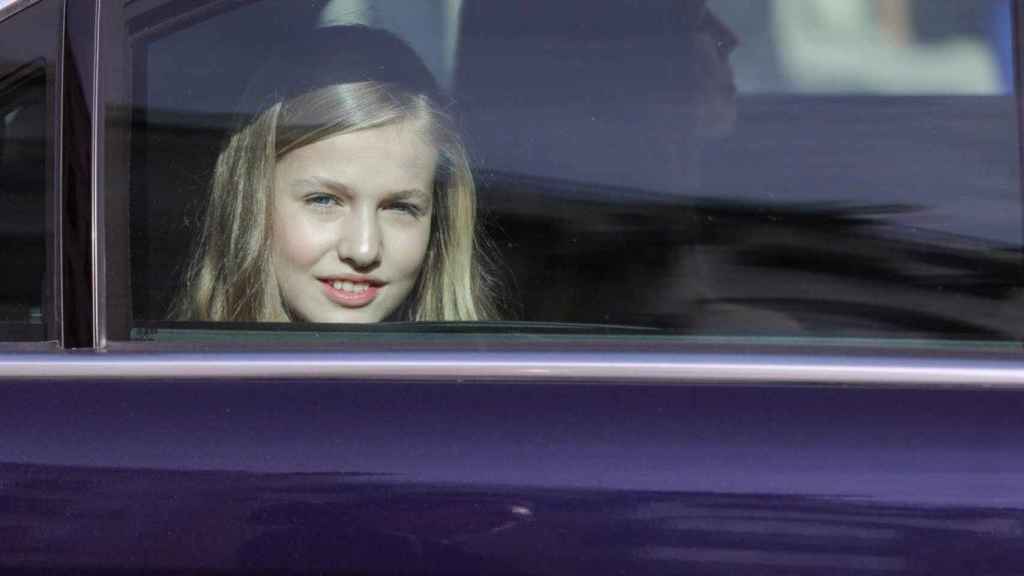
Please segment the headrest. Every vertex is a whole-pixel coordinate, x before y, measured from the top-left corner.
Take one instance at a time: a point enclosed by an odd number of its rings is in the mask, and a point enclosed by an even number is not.
[[[238,107],[238,113],[248,116],[256,114],[275,104],[323,87],[370,81],[400,85],[412,93],[427,95],[437,101],[443,96],[436,81],[424,63],[410,46],[390,32],[361,25],[347,25],[317,28],[303,36],[291,39],[277,46],[268,60],[253,76],[247,86]]]

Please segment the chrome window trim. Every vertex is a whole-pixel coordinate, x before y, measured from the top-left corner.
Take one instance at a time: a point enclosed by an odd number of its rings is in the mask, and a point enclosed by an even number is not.
[[[66,36],[67,22],[67,6],[66,1],[62,7],[62,18],[54,84],[56,109],[56,114],[53,130],[53,137],[56,144],[54,153],[53,198],[52,226],[53,230],[53,246],[51,250],[54,263],[53,269],[47,271],[54,277],[50,280],[53,286],[53,323],[58,346],[63,347],[65,310],[64,301],[64,246],[63,223],[65,206],[64,195],[64,135],[65,105],[64,93],[65,89],[64,72],[68,41]]]
[[[37,3],[42,0],[0,0],[0,22],[27,8]]]
[[[92,262],[91,271],[91,295],[92,338],[93,348],[102,348],[106,341],[104,307],[106,303],[105,262],[105,250],[100,238],[104,229],[103,209],[104,205],[101,187],[103,180],[104,138],[105,117],[103,113],[105,102],[102,98],[101,85],[101,63],[103,40],[101,27],[102,23],[101,2],[96,2],[94,8],[92,70],[91,96],[92,100],[92,123],[90,136],[93,152],[91,159],[90,174],[91,199],[89,256]]]
[[[0,380],[79,381],[85,379],[111,381],[192,381],[215,385],[211,380],[229,381],[252,380],[382,380],[463,382],[472,381],[495,381],[525,383],[558,382],[588,384],[643,385],[815,385],[833,387],[976,389],[1024,390],[1024,360],[991,358],[963,359],[905,357],[833,356],[707,353],[678,354],[666,353],[551,352],[456,352],[420,351],[373,352],[176,352],[156,353],[83,351],[44,355],[6,354],[0,351]]]

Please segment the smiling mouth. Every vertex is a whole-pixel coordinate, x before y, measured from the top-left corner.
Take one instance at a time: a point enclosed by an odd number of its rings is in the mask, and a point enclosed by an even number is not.
[[[329,300],[344,307],[357,308],[368,305],[375,300],[384,284],[373,280],[328,279],[320,279],[324,287],[325,294]]]

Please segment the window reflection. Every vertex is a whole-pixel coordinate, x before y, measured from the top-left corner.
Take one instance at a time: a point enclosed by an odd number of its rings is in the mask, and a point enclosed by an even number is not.
[[[44,210],[47,173],[46,77],[44,64],[40,62],[0,61],[0,266],[7,272],[0,288],[0,340],[29,338],[38,339],[42,334],[42,300],[45,262],[44,237]]]
[[[767,0],[754,9],[744,0],[711,0],[716,9],[733,26],[753,39],[736,54],[741,90],[753,92],[929,94],[993,94],[1013,91],[1010,0],[943,1],[917,0]]]
[[[448,1],[416,3],[336,0],[293,11],[274,1],[251,3],[138,39],[136,48],[132,248],[135,316],[142,322],[160,322],[179,286],[188,248],[179,238],[195,234],[217,151],[233,125],[242,88],[274,43],[328,24],[366,23],[390,30],[412,46],[453,98],[448,110],[465,135],[482,214],[508,278],[504,287],[518,312],[505,318],[529,322],[648,328],[689,335],[841,337],[1013,340],[1019,336],[1021,219],[1016,111],[1004,65],[1009,25],[1004,2],[958,2],[778,0],[754,3],[725,0],[586,1],[523,0],[518,2]]]

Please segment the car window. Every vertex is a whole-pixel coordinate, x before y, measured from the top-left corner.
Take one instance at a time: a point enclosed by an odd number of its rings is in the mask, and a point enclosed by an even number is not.
[[[52,201],[54,158],[53,130],[55,50],[59,39],[56,26],[60,8],[52,2],[44,2],[0,19],[0,239],[0,266],[4,271],[4,281],[0,283],[0,341],[45,340],[53,337],[54,329],[46,324],[54,321],[50,300],[54,275],[46,273],[50,262],[47,235],[47,209]]]
[[[1016,345],[1021,327],[1021,205],[1019,139],[1010,3],[973,1],[777,0],[751,4],[740,0],[438,2],[338,1],[264,2],[139,2],[125,7],[132,115],[123,132],[131,157],[124,168],[128,187],[132,335],[136,338],[202,338],[204,334],[290,334],[496,331],[628,334],[640,338],[794,340],[804,342],[981,343]],[[374,85],[394,104],[410,94],[426,98],[438,115],[410,116],[408,106],[391,115],[324,119],[324,88]]]

